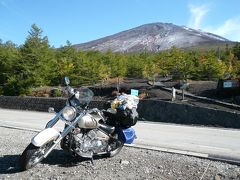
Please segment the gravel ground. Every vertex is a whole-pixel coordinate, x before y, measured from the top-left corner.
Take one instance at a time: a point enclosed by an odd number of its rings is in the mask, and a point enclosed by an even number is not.
[[[20,154],[25,148],[35,134],[35,132],[12,129],[0,127],[0,140],[1,144],[0,149],[0,179],[71,179],[140,179],[164,179],[168,180],[179,179],[183,180],[184,179],[192,180],[197,179],[215,180],[230,179],[240,179],[240,166],[233,165],[225,163],[181,155],[134,148],[128,147],[124,147],[120,154],[112,158],[100,158],[94,160],[94,166],[88,159],[75,159],[63,153],[59,148],[55,150],[41,163],[34,168],[24,172],[20,172],[16,164]]]

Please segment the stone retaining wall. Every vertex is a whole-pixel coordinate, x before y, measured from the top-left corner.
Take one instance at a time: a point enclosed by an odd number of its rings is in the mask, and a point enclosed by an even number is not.
[[[168,102],[159,100],[144,100],[139,103],[138,110],[141,117],[149,121],[164,122],[176,123],[181,124],[195,124],[202,125],[219,126],[229,128],[240,128],[240,114],[233,111],[231,112],[223,111],[219,110],[200,107],[184,104],[180,104],[172,102]]]
[[[58,111],[62,109],[65,106],[66,102],[66,98],[54,98],[34,97],[29,97],[9,96],[0,96],[0,108],[16,109],[27,110],[40,111],[47,112],[49,107],[54,107],[55,110]],[[105,101],[92,101],[89,106],[92,107],[90,108],[96,107],[102,110],[105,103]]]
[[[142,118],[148,121],[162,122],[166,122],[182,124],[193,124],[206,125],[219,126],[229,128],[240,128],[240,113],[222,111],[189,105],[163,101],[159,100],[141,100],[138,107],[138,111],[141,119]],[[47,111],[49,107],[54,107],[57,111],[61,109],[65,106],[66,99],[62,98],[44,98],[28,97],[24,97],[0,96],[0,108],[18,109],[27,110],[43,111]],[[105,101],[92,101],[89,107],[96,107],[100,109],[104,108]]]

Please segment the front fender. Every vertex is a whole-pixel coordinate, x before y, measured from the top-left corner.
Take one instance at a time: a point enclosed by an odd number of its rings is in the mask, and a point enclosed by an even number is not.
[[[57,139],[60,135],[60,133],[56,130],[53,128],[46,128],[34,137],[32,138],[31,143],[36,146],[39,147],[43,146],[43,145],[52,140],[53,140]]]

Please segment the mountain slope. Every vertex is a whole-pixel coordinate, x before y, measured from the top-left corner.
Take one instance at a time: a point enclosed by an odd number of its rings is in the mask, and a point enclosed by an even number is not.
[[[114,52],[132,52],[143,51],[145,50],[154,52],[168,49],[174,46],[181,48],[187,48],[200,45],[200,44],[229,42],[229,40],[217,35],[185,27],[186,26],[178,26],[173,24],[167,23],[150,23],[152,24],[147,24],[128,30],[109,36],[96,40],[81,44],[74,45],[75,48],[85,50],[98,50],[104,52],[110,49]]]

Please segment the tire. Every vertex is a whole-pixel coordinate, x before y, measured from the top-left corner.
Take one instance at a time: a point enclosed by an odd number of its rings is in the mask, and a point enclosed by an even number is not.
[[[23,152],[20,158],[19,165],[20,163],[20,168],[22,171],[27,170],[34,167],[35,166],[44,159],[44,156],[47,150],[53,145],[53,141],[50,141],[50,142],[41,147],[37,147],[30,143]]]
[[[113,157],[120,153],[121,150],[123,146],[123,143],[122,145],[115,149],[116,150],[111,151],[108,153],[108,157]]]
[[[115,141],[110,144],[111,148],[114,148],[111,150],[106,155],[106,157],[113,157],[120,153],[121,150],[124,144],[123,142],[118,139],[118,140]],[[118,136],[116,133],[115,136],[116,140]]]

